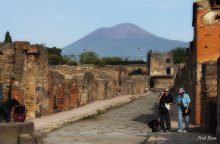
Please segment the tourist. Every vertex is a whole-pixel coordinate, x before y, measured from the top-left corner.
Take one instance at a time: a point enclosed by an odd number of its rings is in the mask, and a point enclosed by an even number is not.
[[[17,95],[16,94],[13,98],[8,100],[0,106],[0,123],[2,120],[2,116],[5,120],[5,122],[10,122],[11,116],[11,111],[14,106],[19,105],[19,96]]]
[[[189,95],[185,93],[184,89],[182,88],[179,89],[179,94],[177,99],[178,109],[178,131],[176,132],[184,132],[184,133],[188,131],[189,127],[189,121],[190,107],[190,103],[191,101]],[[185,123],[185,127],[183,129],[183,119]]]
[[[173,102],[173,98],[171,94],[169,94],[169,89],[167,88],[165,88],[163,92],[158,96],[159,104],[160,104],[159,109],[159,116],[161,128],[164,131],[162,132],[171,131],[171,127],[170,114],[170,106]],[[166,124],[166,129],[165,126],[165,122]]]

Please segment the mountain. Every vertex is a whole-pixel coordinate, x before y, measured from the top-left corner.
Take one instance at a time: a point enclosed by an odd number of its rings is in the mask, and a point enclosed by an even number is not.
[[[63,54],[74,54],[79,55],[81,52],[86,51],[93,51],[100,55],[101,56],[121,56],[125,57],[129,56],[130,58],[140,56],[145,56],[147,51],[151,50],[156,51],[167,51],[174,48],[179,47],[188,47],[188,43],[180,41],[174,40],[165,39],[148,32],[141,28],[133,24],[127,23],[123,23],[125,24],[120,24],[113,27],[107,28],[101,28],[91,33],[79,40],[67,46],[62,49]]]

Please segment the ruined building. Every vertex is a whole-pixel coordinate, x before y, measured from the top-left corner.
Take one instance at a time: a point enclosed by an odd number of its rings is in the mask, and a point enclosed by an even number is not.
[[[109,99],[117,96],[131,94],[143,94],[144,90],[147,85],[148,77],[141,75],[128,75],[132,68],[121,66],[109,66],[105,67],[85,66],[48,66],[47,51],[42,45],[32,45],[28,42],[16,42],[12,44],[1,43],[0,46],[0,101],[1,103],[12,97],[15,95],[19,95],[22,103],[25,104],[28,110],[27,115],[30,118],[41,117],[42,115],[46,115],[61,111],[67,110],[81,106],[97,100]]]
[[[217,113],[216,111],[217,105],[216,101],[217,97],[217,88],[216,90],[217,82],[217,66],[216,62],[220,54],[220,0],[196,0],[193,5],[193,21],[192,25],[194,29],[194,40],[190,43],[190,47],[187,51],[187,58],[186,65],[179,70],[175,82],[175,88],[184,87],[191,97],[192,101],[191,107],[192,111],[191,117],[194,124],[201,126],[202,131],[207,132],[216,133],[216,129],[217,123],[216,121],[217,117]]]
[[[1,88],[0,95],[1,102],[3,102],[14,95],[19,95],[21,102],[25,104],[28,110],[28,117],[35,117],[35,115],[39,115],[42,111],[46,111],[47,107],[41,107],[41,100],[45,103],[48,102],[47,90],[48,88],[48,70],[47,53],[46,49],[42,48],[42,46],[36,45],[32,45],[28,42],[16,42],[13,44],[0,44],[0,84]],[[47,106],[48,104],[43,105]]]
[[[148,54],[147,68],[148,68],[147,72],[148,74],[151,78],[151,88],[159,88],[172,87],[174,82],[174,76],[175,74],[174,69],[174,65],[173,58],[171,53],[152,53],[152,51],[151,50]]]

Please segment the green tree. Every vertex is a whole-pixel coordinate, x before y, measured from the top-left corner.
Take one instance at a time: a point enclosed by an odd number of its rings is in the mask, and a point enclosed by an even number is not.
[[[51,54],[49,55],[48,56],[48,61],[49,65],[60,65],[65,64],[65,61],[62,56]]]
[[[65,64],[72,66],[74,66],[78,65],[76,59],[75,55],[64,55],[63,58],[65,62]]]
[[[67,56],[62,56],[62,50],[56,47],[48,48],[47,46],[48,56],[48,61],[49,65],[62,65],[64,64],[73,66],[71,65],[77,65],[77,62],[72,60],[71,57]]]
[[[98,54],[95,54],[97,53],[90,51],[86,51],[88,52],[84,52],[80,54],[80,63],[83,64],[97,64],[99,62],[99,58]]]
[[[8,30],[5,35],[5,39],[4,42],[7,43],[12,43],[12,39]]]
[[[54,47],[50,48],[47,48],[48,54],[51,55],[52,54],[61,56],[62,50],[58,48]]]
[[[171,51],[173,57],[174,63],[174,64],[178,64],[183,63],[185,62],[186,54],[185,56],[186,48],[176,47],[178,48],[176,48],[172,50]]]

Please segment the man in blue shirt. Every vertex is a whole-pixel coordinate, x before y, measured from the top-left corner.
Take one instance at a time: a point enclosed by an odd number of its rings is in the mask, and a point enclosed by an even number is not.
[[[184,89],[182,88],[179,89],[179,94],[177,99],[178,109],[178,124],[179,128],[177,132],[187,132],[189,128],[189,117],[190,103],[191,101],[189,95],[185,93]],[[183,130],[183,119],[185,123],[185,127]]]

